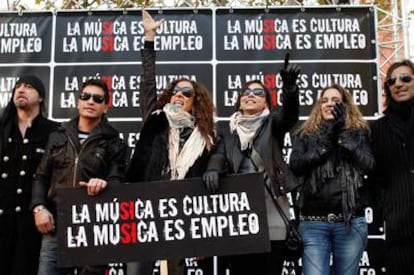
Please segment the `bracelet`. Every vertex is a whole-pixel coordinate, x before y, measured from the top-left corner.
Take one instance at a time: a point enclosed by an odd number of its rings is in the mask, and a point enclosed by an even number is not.
[[[37,213],[46,209],[45,206],[41,205],[36,206],[33,210],[33,214],[37,214]]]

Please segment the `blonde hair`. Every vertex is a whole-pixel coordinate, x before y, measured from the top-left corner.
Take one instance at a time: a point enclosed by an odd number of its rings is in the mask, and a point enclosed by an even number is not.
[[[345,106],[345,128],[352,130],[363,129],[370,133],[369,125],[366,120],[364,120],[360,111],[358,107],[354,104],[352,95],[345,89],[341,86],[337,84],[333,84],[323,89],[317,102],[313,107],[308,120],[304,122],[298,130],[301,136],[306,136],[310,135],[319,130],[324,120],[322,116],[322,102],[324,93],[329,89],[335,89],[340,93],[342,101]]]

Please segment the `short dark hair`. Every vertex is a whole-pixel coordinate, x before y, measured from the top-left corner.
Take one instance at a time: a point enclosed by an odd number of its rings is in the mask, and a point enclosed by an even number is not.
[[[80,91],[83,91],[86,86],[91,86],[91,85],[99,87],[103,89],[104,93],[104,100],[105,104],[108,104],[109,102],[109,92],[108,87],[104,81],[100,79],[89,79],[83,83],[82,90]]]

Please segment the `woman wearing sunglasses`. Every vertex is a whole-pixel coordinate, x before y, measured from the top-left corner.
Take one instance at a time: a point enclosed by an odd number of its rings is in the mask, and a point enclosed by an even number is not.
[[[203,180],[211,193],[220,192],[219,175],[225,172],[229,174],[240,174],[262,172],[268,189],[261,183],[256,187],[266,189],[266,203],[271,244],[271,251],[267,253],[239,255],[230,256],[231,275],[252,274],[270,275],[281,274],[285,255],[284,241],[286,236],[285,225],[271,197],[277,196],[279,204],[286,213],[289,207],[286,193],[296,187],[296,180],[284,161],[282,156],[283,138],[298,120],[299,111],[297,79],[300,71],[299,67],[295,65],[289,65],[286,59],[285,66],[280,72],[283,82],[282,106],[272,110],[271,94],[266,86],[259,80],[248,81],[240,91],[236,105],[236,112],[231,116],[229,126],[221,131],[221,138],[216,150],[211,157],[208,166],[208,170],[203,176]]]
[[[302,237],[304,249],[302,260],[303,274],[320,275],[359,275],[359,262],[367,242],[368,230],[364,215],[364,208],[368,202],[364,194],[363,183],[364,173],[373,169],[374,161],[368,140],[369,128],[368,124],[362,117],[361,113],[353,101],[351,94],[342,87],[335,84],[323,89],[319,99],[313,108],[307,121],[303,123],[294,139],[290,161],[291,167],[294,173],[303,179],[297,202],[300,213],[299,231]]]
[[[125,178],[127,182],[151,181],[160,180],[179,180],[191,177],[200,177],[205,170],[210,152],[213,146],[214,123],[213,114],[214,107],[207,89],[201,84],[189,79],[181,79],[175,80],[169,84],[158,98],[156,92],[155,65],[156,53],[154,49],[154,40],[157,28],[162,24],[163,20],[155,21],[147,11],[143,10],[142,14],[145,37],[144,49],[141,51],[142,55],[143,73],[140,86],[140,103],[142,116],[144,124]],[[168,260],[168,275],[182,275],[184,271],[184,259],[179,260]],[[141,274],[152,274],[152,264],[141,263]],[[127,273],[136,275],[136,271]],[[128,268],[134,266],[130,263]]]
[[[383,198],[377,201],[379,208],[383,210],[383,215],[386,222],[386,260],[387,274],[414,274],[413,256],[414,246],[414,205],[413,201],[414,195],[414,64],[408,59],[392,64],[387,72],[384,84],[386,99],[386,109],[383,117],[373,123],[372,132],[372,145],[377,165],[372,177],[372,184],[373,198]]]

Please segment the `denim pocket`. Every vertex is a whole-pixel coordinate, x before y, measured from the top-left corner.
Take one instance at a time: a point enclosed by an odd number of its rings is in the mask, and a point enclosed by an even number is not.
[[[360,236],[362,243],[363,241],[364,247],[365,247],[367,243],[368,231],[368,226],[366,222],[365,217],[357,217],[352,219],[352,230],[353,230]]]

